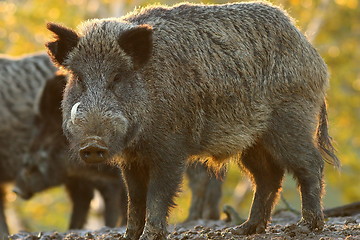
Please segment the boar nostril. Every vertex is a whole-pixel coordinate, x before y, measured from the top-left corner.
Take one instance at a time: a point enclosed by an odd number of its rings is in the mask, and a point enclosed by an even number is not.
[[[85,158],[86,158],[90,157],[91,153],[92,152],[84,150],[82,153]]]
[[[104,157],[106,152],[104,151],[98,151],[97,153],[99,157],[103,158]]]
[[[90,142],[81,148],[79,152],[80,156],[80,158],[84,161],[88,163],[99,163],[105,161],[108,156],[108,149],[107,147],[102,145],[97,142]]]

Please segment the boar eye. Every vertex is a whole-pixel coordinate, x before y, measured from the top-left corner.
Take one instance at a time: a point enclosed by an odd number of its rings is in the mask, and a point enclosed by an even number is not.
[[[113,80],[113,82],[121,82],[122,81],[124,77],[122,76],[125,74],[119,74],[121,73],[117,74],[116,74]]]
[[[123,71],[119,71],[116,75],[115,74],[111,81],[109,81],[108,86],[109,89],[115,90],[115,86],[120,83],[122,84],[122,85],[127,83],[131,78],[131,74],[129,72],[125,71],[121,70]]]
[[[124,78],[124,74],[120,73],[116,74],[112,80],[112,82],[111,80],[108,84],[108,88],[110,89],[114,89],[115,85],[118,83],[119,83],[123,82]]]

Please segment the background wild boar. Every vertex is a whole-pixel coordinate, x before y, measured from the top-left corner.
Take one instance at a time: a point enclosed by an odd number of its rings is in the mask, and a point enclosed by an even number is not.
[[[61,127],[62,118],[61,109],[60,110],[63,90],[66,82],[66,76],[59,75],[47,81],[38,103],[38,110],[34,122],[34,131],[32,137],[29,141],[29,151],[16,179],[14,190],[18,195],[25,199],[29,199],[34,194],[52,187],[64,184],[73,205],[69,229],[80,229],[84,226],[90,206],[90,203],[94,196],[94,190],[98,189],[105,202],[105,226],[114,227],[126,224],[127,208],[127,196],[125,186],[123,182],[120,169],[102,164],[95,166],[80,166],[71,161],[68,161],[68,144]]]
[[[23,161],[22,157],[26,150],[29,144],[29,139],[32,129],[32,119],[34,116],[34,106],[36,98],[44,85],[47,79],[51,78],[55,75],[56,69],[45,52],[27,56],[19,58],[15,58],[5,55],[0,55],[0,152],[0,222],[0,239],[5,238],[8,234],[8,229],[4,212],[4,198],[5,194],[3,184],[14,180]]]
[[[328,86],[327,68],[321,57],[282,10],[264,3],[237,3],[221,5],[199,5],[183,4],[172,7],[157,6],[138,10],[120,19],[105,19],[88,21],[81,26],[78,32],[55,24],[49,24],[48,28],[55,33],[55,40],[46,44],[53,61],[68,70],[70,77],[65,90],[63,102],[63,127],[74,153],[88,163],[112,161],[120,165],[128,188],[129,200],[128,222],[125,237],[129,239],[164,239],[166,235],[166,218],[181,181],[187,159],[204,159],[211,166],[220,166],[228,159],[234,157],[253,180],[255,193],[249,219],[237,228],[238,234],[248,234],[264,232],[270,217],[272,208],[277,199],[285,171],[292,172],[299,184],[302,201],[302,219],[300,223],[312,229],[322,229],[324,223],[321,204],[324,159],[338,166],[339,162],[334,154],[327,128],[325,93]]]

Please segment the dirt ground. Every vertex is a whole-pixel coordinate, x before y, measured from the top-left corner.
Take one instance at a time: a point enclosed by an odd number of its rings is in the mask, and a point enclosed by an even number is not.
[[[320,232],[310,232],[296,226],[296,222],[299,220],[298,216],[291,212],[287,211],[283,211],[273,216],[271,223],[264,234],[257,234],[249,236],[242,236],[232,233],[233,225],[224,221],[204,221],[202,220],[168,226],[169,234],[167,239],[182,240],[188,240],[192,239],[201,240],[209,239],[214,240],[218,240],[227,239],[225,240],[240,239],[254,240],[263,239],[274,239],[278,240],[289,239],[299,239],[344,240],[360,240],[360,214],[346,217],[336,217],[326,219],[326,224],[324,230]],[[69,240],[78,240],[91,239],[102,240],[121,239],[126,228],[103,228],[96,231],[89,231],[85,230],[79,231],[72,231],[63,233],[51,232],[42,232],[36,233],[20,232],[11,236],[10,239],[17,240],[56,240],[60,239]]]

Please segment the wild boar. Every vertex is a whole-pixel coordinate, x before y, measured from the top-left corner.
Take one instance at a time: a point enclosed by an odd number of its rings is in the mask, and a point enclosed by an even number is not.
[[[291,19],[283,10],[266,3],[235,3],[222,5],[182,4],[171,7],[155,6],[137,10],[121,18],[97,19],[85,22],[77,31],[52,23],[47,28],[55,34],[55,39],[47,44],[48,52],[55,63],[68,71],[70,78],[66,86],[62,103],[63,115],[63,129],[69,140],[72,152],[88,163],[113,162],[121,166],[128,190],[129,200],[127,229],[125,239],[166,239],[166,219],[172,206],[188,160],[200,159],[217,169],[231,158],[237,159],[254,183],[255,195],[248,220],[237,228],[238,234],[250,234],[264,232],[280,190],[285,171],[291,172],[298,181],[302,202],[302,224],[313,230],[323,228],[324,222],[321,205],[324,159],[335,165],[340,165],[329,138],[325,97],[329,82],[326,64],[315,49],[294,25]]]
[[[30,137],[32,130],[32,119],[34,115],[34,106],[37,96],[48,79],[53,77],[57,69],[52,63],[49,57],[44,53],[36,53],[36,54],[24,56],[16,58],[6,55],[0,55],[0,125],[0,185],[0,239],[6,238],[9,232],[4,213],[4,202],[5,193],[3,185],[14,180],[23,161],[22,157],[28,146]]]

